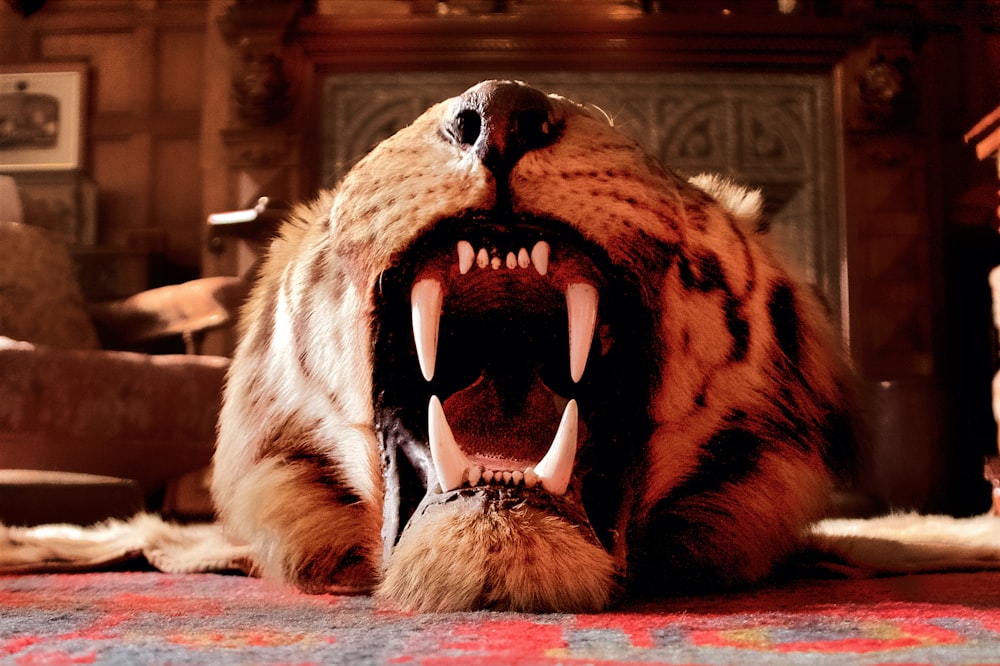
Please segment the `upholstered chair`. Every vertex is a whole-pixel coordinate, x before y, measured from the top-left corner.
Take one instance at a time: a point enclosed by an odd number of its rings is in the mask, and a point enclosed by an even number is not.
[[[157,355],[101,348],[101,338],[114,337],[129,345],[163,335],[181,336],[192,352],[202,331],[231,323],[248,287],[238,278],[207,278],[93,306],[84,302],[67,246],[42,228],[0,220],[0,523],[23,524],[54,522],[90,523],[111,516],[124,517],[143,507],[190,514],[211,513],[203,481],[213,453],[216,421],[228,358],[193,354]]]

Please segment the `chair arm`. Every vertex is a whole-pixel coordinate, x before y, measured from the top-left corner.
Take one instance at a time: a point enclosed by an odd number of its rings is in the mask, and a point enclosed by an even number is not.
[[[187,342],[195,334],[231,324],[236,320],[238,311],[249,291],[249,282],[239,277],[220,276],[197,279],[176,285],[171,285],[144,291],[128,297],[89,306],[90,314],[101,331],[119,343],[130,345],[175,335],[184,336]]]

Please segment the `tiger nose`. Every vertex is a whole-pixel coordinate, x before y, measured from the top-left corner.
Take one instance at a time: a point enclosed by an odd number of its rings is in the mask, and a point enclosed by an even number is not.
[[[443,131],[453,143],[476,154],[485,166],[498,177],[509,172],[526,152],[548,145],[556,138],[557,130],[551,102],[543,93],[522,83],[507,81],[485,81],[462,94],[444,122]]]

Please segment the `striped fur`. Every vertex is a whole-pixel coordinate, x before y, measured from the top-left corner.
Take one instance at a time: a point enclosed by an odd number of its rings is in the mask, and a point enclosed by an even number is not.
[[[307,590],[370,589],[403,606],[433,611],[483,607],[535,610],[599,610],[624,593],[672,593],[722,588],[760,580],[796,548],[802,528],[822,514],[837,465],[850,445],[849,374],[821,303],[783,265],[755,232],[760,197],[710,177],[688,181],[666,170],[602,118],[565,99],[550,97],[559,139],[523,155],[509,173],[509,202],[511,212],[558,222],[598,254],[609,275],[601,303],[627,312],[628,325],[601,334],[605,357],[592,362],[605,374],[580,402],[586,427],[566,509],[470,491],[401,512],[396,526],[390,509],[407,486],[403,450],[426,449],[426,434],[403,416],[394,430],[385,423],[411,407],[386,403],[397,393],[424,409],[427,389],[387,386],[417,376],[410,333],[386,312],[412,249],[445,219],[469,219],[498,205],[495,177],[476,157],[448,142],[439,129],[456,100],[439,103],[361,160],[336,190],[299,209],[276,241],[248,304],[221,415],[213,492],[221,517],[233,535],[251,544],[262,572]],[[375,358],[376,351],[399,348],[400,359]],[[583,507],[594,532],[587,532],[574,512]]]

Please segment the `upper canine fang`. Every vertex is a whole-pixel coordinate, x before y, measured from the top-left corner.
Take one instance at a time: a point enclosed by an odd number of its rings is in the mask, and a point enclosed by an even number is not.
[[[565,295],[568,314],[568,326],[571,376],[574,383],[579,382],[585,369],[591,347],[597,319],[598,303],[598,293],[596,288],[586,283],[573,283],[568,286]]]
[[[415,283],[411,292],[411,318],[418,360],[422,373],[426,381],[431,381],[434,375],[441,313],[443,302],[443,288],[441,282],[432,278],[424,278]]]

